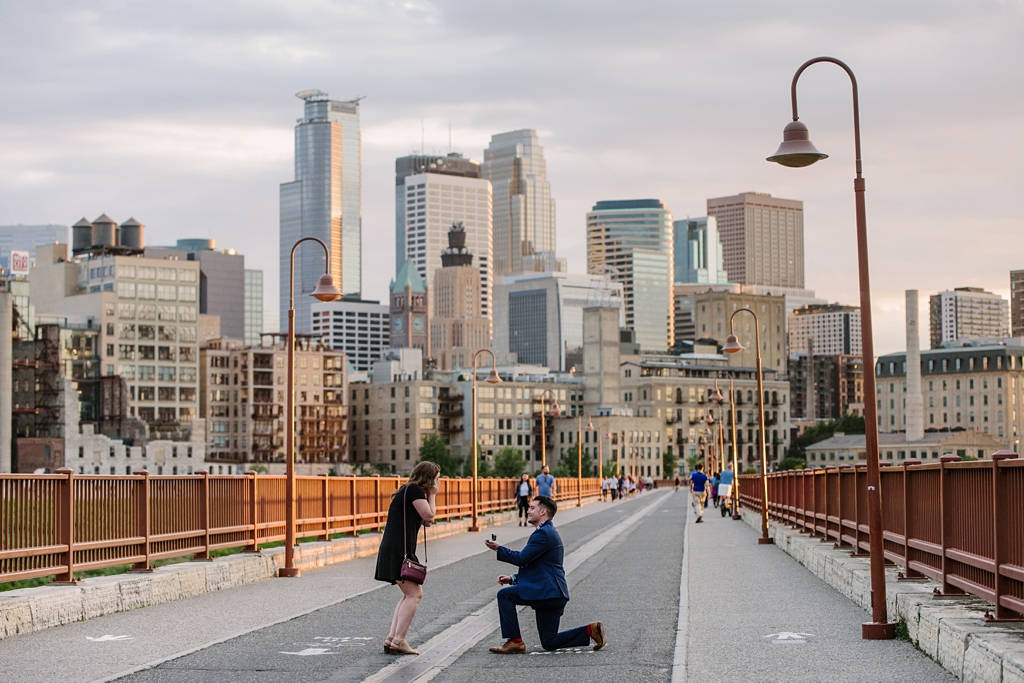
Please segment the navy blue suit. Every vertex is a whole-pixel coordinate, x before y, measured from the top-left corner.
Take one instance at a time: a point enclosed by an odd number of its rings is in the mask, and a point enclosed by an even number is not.
[[[552,522],[548,520],[536,528],[521,551],[514,551],[502,546],[497,549],[497,560],[519,566],[519,572],[512,576],[513,584],[498,591],[497,596],[502,635],[506,639],[521,637],[516,610],[516,605],[528,605],[535,610],[538,630],[542,646],[545,650],[588,645],[590,640],[586,627],[579,627],[558,633],[559,622],[569,598],[563,565],[564,546],[561,539]]]

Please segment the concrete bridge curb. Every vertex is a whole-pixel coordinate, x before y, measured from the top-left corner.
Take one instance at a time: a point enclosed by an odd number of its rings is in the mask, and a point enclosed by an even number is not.
[[[1024,623],[1007,623],[986,624],[981,618],[991,604],[971,596],[934,598],[931,591],[939,585],[934,582],[898,582],[896,567],[886,568],[886,587],[889,618],[905,622],[910,640],[913,644],[952,674],[965,681],[993,681],[1003,683],[1024,683]],[[870,571],[867,557],[850,557],[849,550],[835,549],[832,542],[826,543],[790,527],[771,522],[768,530],[778,547],[822,580],[870,612]],[[761,516],[758,511],[743,509],[740,513],[747,524],[760,531]]]
[[[190,561],[163,566],[148,572],[88,578],[75,585],[51,585],[0,592],[0,639],[106,615],[185,599],[275,577],[278,568],[284,567],[284,547],[277,547],[256,553],[241,553],[206,561]],[[376,554],[380,541],[380,533],[376,533],[301,544],[295,551],[295,564],[303,571]],[[428,541],[467,532],[472,521],[468,518],[436,523],[427,529]],[[479,516],[478,523],[481,529],[515,522],[515,510]],[[584,498],[584,503],[597,502],[597,497]]]

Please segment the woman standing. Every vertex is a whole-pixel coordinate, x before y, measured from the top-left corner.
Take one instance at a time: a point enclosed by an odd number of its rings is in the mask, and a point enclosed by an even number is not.
[[[528,473],[524,472],[521,476],[520,480],[516,485],[515,495],[519,519],[519,526],[527,526],[526,520],[528,507],[533,496],[533,490]]]
[[[411,559],[418,560],[415,555],[417,536],[422,526],[432,525],[436,511],[435,497],[439,486],[440,469],[436,463],[422,460],[413,470],[407,483],[393,495],[388,512],[386,525],[379,548],[375,576],[376,580],[397,584],[401,590],[402,596],[395,609],[389,633],[384,642],[384,652],[391,654],[420,654],[408,645],[405,638],[422,596],[422,586],[400,578],[401,567],[407,551]]]

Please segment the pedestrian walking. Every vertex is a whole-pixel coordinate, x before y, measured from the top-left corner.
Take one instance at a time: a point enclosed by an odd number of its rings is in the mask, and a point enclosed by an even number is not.
[[[520,480],[516,485],[515,498],[519,517],[518,526],[526,526],[527,511],[529,502],[533,495],[533,488],[530,482],[529,473],[523,472]]]
[[[680,479],[678,475],[678,473],[675,477],[674,481],[675,487],[674,491],[678,491],[680,483]]]
[[[719,473],[716,472],[713,476],[711,480],[711,497],[713,502],[713,506],[717,508],[719,504]]]
[[[691,504],[697,514],[696,524],[702,522],[702,518],[706,493],[708,479],[707,475],[703,473],[703,464],[698,463],[695,470],[691,472],[689,485],[691,494]]]
[[[619,495],[619,489],[618,478],[615,476],[610,476],[608,482],[612,501],[618,500]]]
[[[608,495],[609,491],[609,478],[603,478],[601,484],[601,500],[604,501]]]
[[[550,473],[550,469],[546,464],[542,469],[542,474],[538,475],[535,480],[537,495],[554,498],[557,490],[557,484],[555,479]]]
[[[497,551],[497,560],[520,567],[516,575],[498,575],[498,584],[506,587],[498,591],[497,598],[502,637],[506,639],[502,646],[489,648],[493,654],[518,654],[527,652],[521,634],[516,609],[517,605],[527,605],[535,611],[538,631],[542,647],[548,651],[566,647],[578,647],[587,645],[593,640],[593,650],[600,650],[606,643],[604,628],[602,622],[592,622],[586,625],[559,632],[559,623],[569,597],[563,564],[564,548],[561,538],[551,520],[557,512],[557,505],[550,497],[537,495],[531,503],[528,512],[528,522],[536,528],[521,551],[514,551],[487,539],[484,544],[490,549]]]
[[[384,652],[390,654],[420,654],[408,645],[406,638],[411,623],[423,594],[421,585],[401,578],[401,567],[406,557],[418,562],[416,551],[417,536],[421,527],[432,525],[436,511],[436,496],[439,485],[440,468],[433,462],[421,461],[413,470],[407,483],[393,495],[389,506],[386,525],[379,548],[374,579],[398,585],[403,594],[395,609],[389,632],[384,641]]]

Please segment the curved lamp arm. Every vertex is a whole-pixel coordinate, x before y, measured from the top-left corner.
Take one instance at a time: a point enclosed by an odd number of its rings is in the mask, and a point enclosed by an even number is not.
[[[856,178],[861,178],[862,174],[861,149],[859,115],[859,105],[858,88],[856,78],[850,67],[842,61],[833,57],[822,56],[808,60],[798,68],[792,80],[791,89],[792,115],[793,121],[799,121],[796,92],[797,82],[803,71],[813,64],[824,62],[836,64],[848,74],[852,84],[853,114],[855,145]]]

